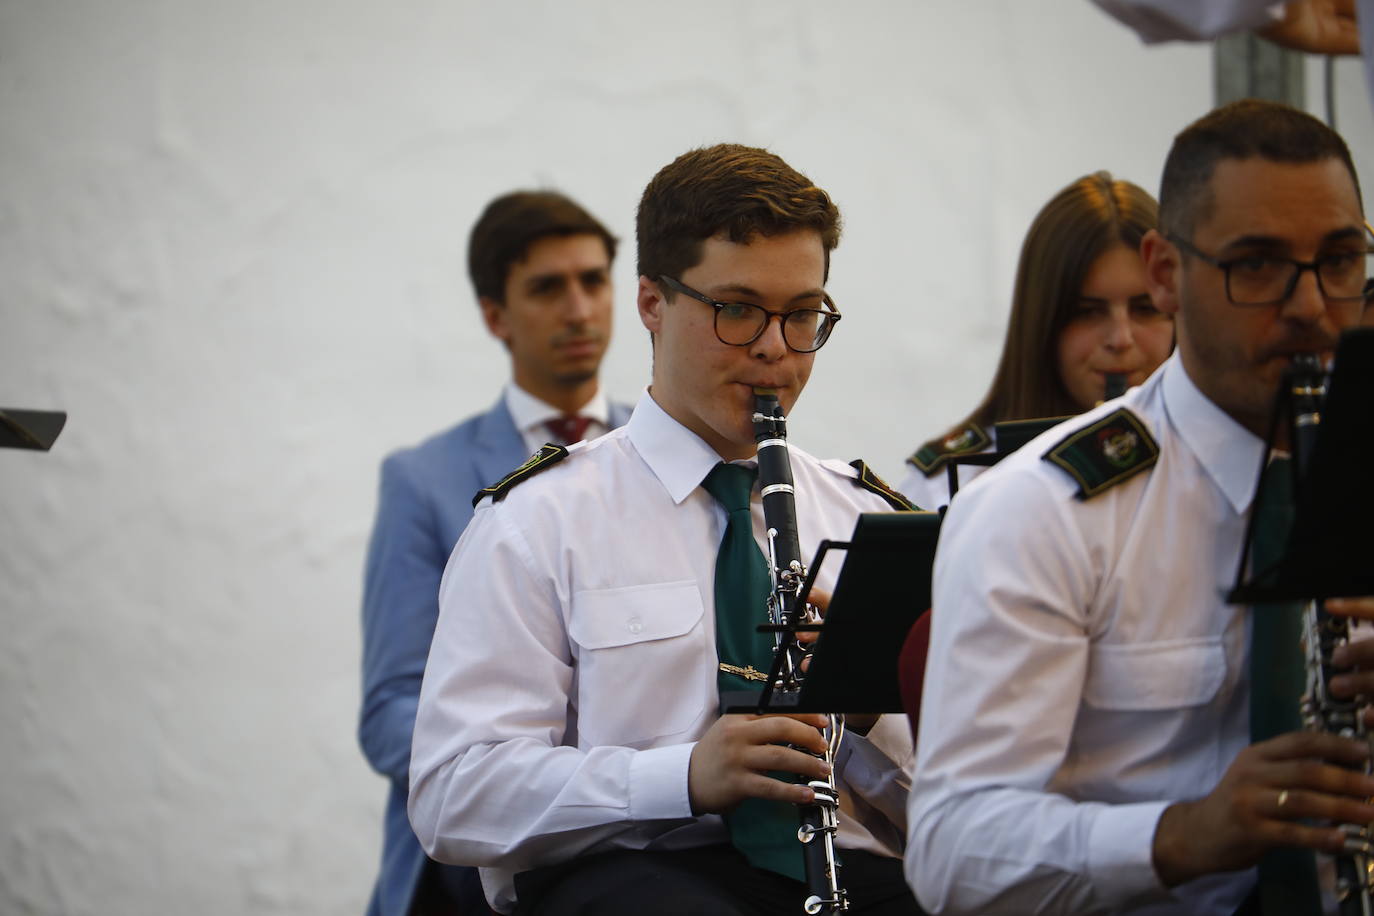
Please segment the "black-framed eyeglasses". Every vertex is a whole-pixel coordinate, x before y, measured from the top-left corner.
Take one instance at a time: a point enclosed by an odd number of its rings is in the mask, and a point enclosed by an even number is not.
[[[1303,272],[1310,270],[1315,274],[1320,292],[1328,301],[1337,303],[1363,301],[1371,251],[1367,248],[1329,254],[1310,262],[1270,255],[1246,255],[1229,259],[1219,259],[1204,253],[1188,241],[1173,233],[1167,233],[1167,238],[1190,255],[1223,271],[1227,297],[1232,304],[1244,306],[1260,306],[1281,304],[1291,297]]]
[[[774,312],[754,304],[715,300],[669,276],[659,275],[659,281],[669,288],[713,307],[715,335],[723,343],[734,346],[748,346],[764,333],[770,320],[775,317],[780,321],[784,343],[790,350],[802,353],[814,352],[824,345],[841,316],[828,294],[823,295],[824,309],[800,308],[784,312]]]

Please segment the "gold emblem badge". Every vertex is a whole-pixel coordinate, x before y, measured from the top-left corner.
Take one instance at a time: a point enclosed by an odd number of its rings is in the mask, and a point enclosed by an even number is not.
[[[1115,466],[1123,468],[1130,465],[1135,459],[1139,438],[1133,431],[1119,427],[1109,427],[1097,433],[1104,457]]]
[[[719,670],[724,673],[736,675],[750,681],[762,682],[767,680],[767,673],[755,669],[752,665],[743,667],[721,662],[719,665]]]
[[[968,448],[975,442],[976,438],[974,431],[969,427],[957,433],[946,438],[943,443],[944,448],[950,452],[956,452]]]

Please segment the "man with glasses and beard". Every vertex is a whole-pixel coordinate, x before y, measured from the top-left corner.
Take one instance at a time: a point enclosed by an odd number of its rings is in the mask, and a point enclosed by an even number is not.
[[[1275,496],[1254,500],[1256,472],[1265,459],[1282,474],[1287,457],[1264,454],[1271,410],[1284,372],[1299,353],[1330,357],[1340,332],[1360,319],[1367,259],[1360,191],[1349,151],[1337,135],[1314,118],[1285,106],[1250,100],[1219,108],[1178,134],[1164,166],[1158,228],[1141,241],[1149,290],[1157,307],[1177,318],[1178,350],[1149,380],[1123,397],[1051,430],[960,491],[946,518],[935,563],[931,641],[921,716],[921,744],[912,794],[908,874],[923,905],[941,913],[1059,913],[1204,914],[1321,912],[1312,853],[1342,849],[1341,825],[1374,822],[1374,780],[1364,774],[1369,749],[1363,741],[1300,729],[1301,653],[1297,640],[1269,636],[1298,610],[1226,604],[1251,515],[1263,531]],[[1336,663],[1362,668],[1332,681],[1340,698],[1374,694],[1374,640],[1349,645]],[[1371,601],[1329,601],[1333,613],[1370,618]]]

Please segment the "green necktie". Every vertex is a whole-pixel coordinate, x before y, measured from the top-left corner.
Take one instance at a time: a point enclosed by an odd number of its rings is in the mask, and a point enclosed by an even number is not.
[[[1288,602],[1253,605],[1252,611],[1250,735],[1253,744],[1303,727],[1298,704],[1307,682],[1301,646],[1302,604]],[[1322,912],[1314,858],[1310,850],[1284,847],[1267,853],[1259,864],[1259,894],[1264,916],[1300,916]],[[1291,462],[1286,458],[1274,458],[1266,467],[1257,496],[1252,559],[1253,575],[1262,582],[1281,557],[1294,516]]]
[[[757,626],[767,622],[767,600],[770,589],[770,578],[766,561],[753,537],[749,501],[757,470],[731,463],[716,465],[701,484],[727,511],[727,523],[717,556],[714,585],[717,653],[720,662],[738,669],[750,669],[767,674],[772,663],[774,639],[769,634],[757,632]],[[799,822],[796,807],[786,803],[749,798],[725,815],[733,843],[755,867],[762,868],[799,880],[805,880],[801,846],[796,837]],[[718,674],[718,691],[761,690],[760,683],[721,669]],[[785,774],[769,774],[788,779]]]

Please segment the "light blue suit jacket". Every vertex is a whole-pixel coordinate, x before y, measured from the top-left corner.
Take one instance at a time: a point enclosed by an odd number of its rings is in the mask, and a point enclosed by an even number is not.
[[[390,779],[390,792],[385,814],[382,867],[368,911],[369,916],[408,916],[427,859],[409,825],[406,808],[411,740],[423,673],[438,614],[437,590],[450,553],[473,513],[472,498],[479,489],[497,481],[529,456],[502,397],[494,407],[416,446],[390,455],[382,464],[378,508],[366,560],[363,606],[363,694],[358,733],[361,748],[373,768]],[[625,405],[610,404],[610,427],[623,426],[632,410]],[[475,872],[466,883],[478,888]]]

